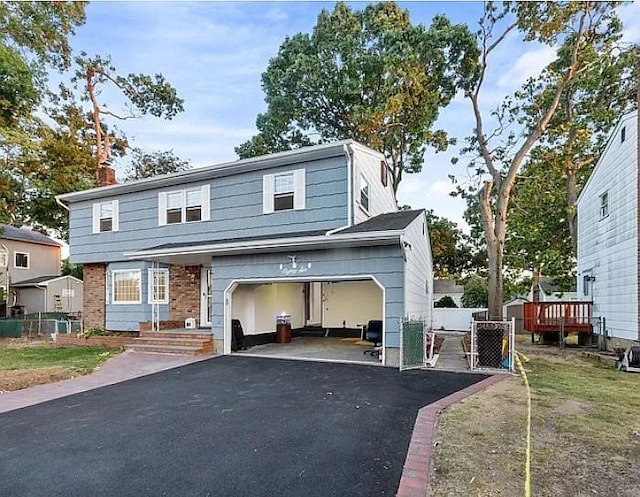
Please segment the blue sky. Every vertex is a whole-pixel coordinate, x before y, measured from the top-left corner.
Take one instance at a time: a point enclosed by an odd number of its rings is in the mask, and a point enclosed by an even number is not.
[[[134,145],[149,151],[170,149],[195,167],[235,160],[234,147],[255,134],[255,116],[266,109],[260,84],[260,76],[286,36],[311,31],[321,10],[333,8],[334,2],[172,2],[140,1],[136,2],[91,2],[87,8],[87,21],[71,40],[74,50],[110,55],[119,72],[161,73],[174,85],[185,102],[185,112],[170,121],[147,117],[115,124],[127,133]],[[453,174],[465,181],[466,171],[462,161],[456,167],[450,164],[455,148],[446,153],[427,153],[422,173],[404,176],[398,195],[399,202],[415,208],[427,208],[464,226],[462,218],[464,202],[448,195],[452,188],[448,175]],[[495,55],[494,66],[483,96],[483,107],[488,111],[529,76],[539,71],[553,57],[552,49],[523,43],[513,35]],[[428,25],[435,14],[444,13],[454,22],[465,22],[474,27],[482,11],[481,2],[398,2],[410,11],[412,22]],[[474,128],[470,104],[460,97],[443,110],[436,125],[461,141]],[[625,25],[625,41],[640,43],[640,2],[619,9]],[[110,91],[104,91],[102,101],[114,110],[122,108],[122,99]],[[351,2],[352,8],[364,8],[366,2]]]

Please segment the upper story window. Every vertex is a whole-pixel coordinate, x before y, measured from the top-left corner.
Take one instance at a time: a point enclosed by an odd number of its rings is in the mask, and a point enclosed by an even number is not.
[[[626,138],[626,127],[622,127],[621,130],[620,135],[620,139],[621,143],[625,142]]]
[[[305,169],[300,169],[281,173],[263,175],[263,213],[271,213],[276,211],[291,210],[300,210],[305,208],[305,198],[306,194],[305,181]]]
[[[29,254],[25,252],[15,252],[14,257],[14,267],[20,269],[29,269]]]
[[[190,188],[168,192],[160,192],[158,195],[158,205],[159,225],[174,224],[189,222],[206,221],[210,219],[209,197],[209,185],[204,185],[200,187]]]
[[[118,200],[114,200],[110,201],[100,202],[93,204],[93,233],[109,232],[114,231],[118,231],[119,217],[119,207]]]
[[[388,172],[386,163],[384,160],[380,161],[380,165],[381,183],[385,188],[388,184]]]
[[[605,192],[600,195],[600,217],[601,219],[607,217],[609,214],[609,196],[608,192]]]
[[[112,270],[112,303],[117,304],[135,304],[141,302],[141,270]]]
[[[167,304],[169,301],[169,270],[165,268],[160,269],[149,269],[149,304]]]
[[[365,178],[361,176],[360,191],[360,204],[367,212],[369,209],[369,197],[370,193],[369,189],[369,185]]]

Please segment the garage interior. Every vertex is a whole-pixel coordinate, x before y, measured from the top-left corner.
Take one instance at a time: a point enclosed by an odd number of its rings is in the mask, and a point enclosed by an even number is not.
[[[238,284],[231,294],[231,318],[240,322],[244,335],[245,350],[239,350],[235,353],[276,357],[355,362],[379,363],[378,356],[364,353],[373,348],[375,344],[364,340],[364,329],[371,320],[383,320],[383,291],[372,279],[343,281],[280,281]],[[285,315],[290,317],[291,341],[286,343],[276,343],[276,329],[278,318]]]

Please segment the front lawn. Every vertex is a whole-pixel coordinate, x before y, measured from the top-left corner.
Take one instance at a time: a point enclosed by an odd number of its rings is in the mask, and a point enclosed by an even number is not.
[[[11,344],[9,345],[0,345],[0,392],[17,390],[40,384],[48,383],[90,373],[99,365],[120,352],[119,350],[102,347],[72,347],[66,348],[43,345],[35,345]]]

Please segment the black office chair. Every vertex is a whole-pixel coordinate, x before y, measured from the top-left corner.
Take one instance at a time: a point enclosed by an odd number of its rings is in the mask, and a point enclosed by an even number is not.
[[[364,339],[373,343],[374,347],[370,349],[363,351],[363,354],[368,354],[372,356],[378,356],[382,345],[383,324],[381,320],[370,320],[367,325],[364,331]]]
[[[231,349],[234,352],[240,350],[246,350],[247,348],[244,342],[244,335],[242,326],[240,320],[236,319],[232,319],[232,326]]]

